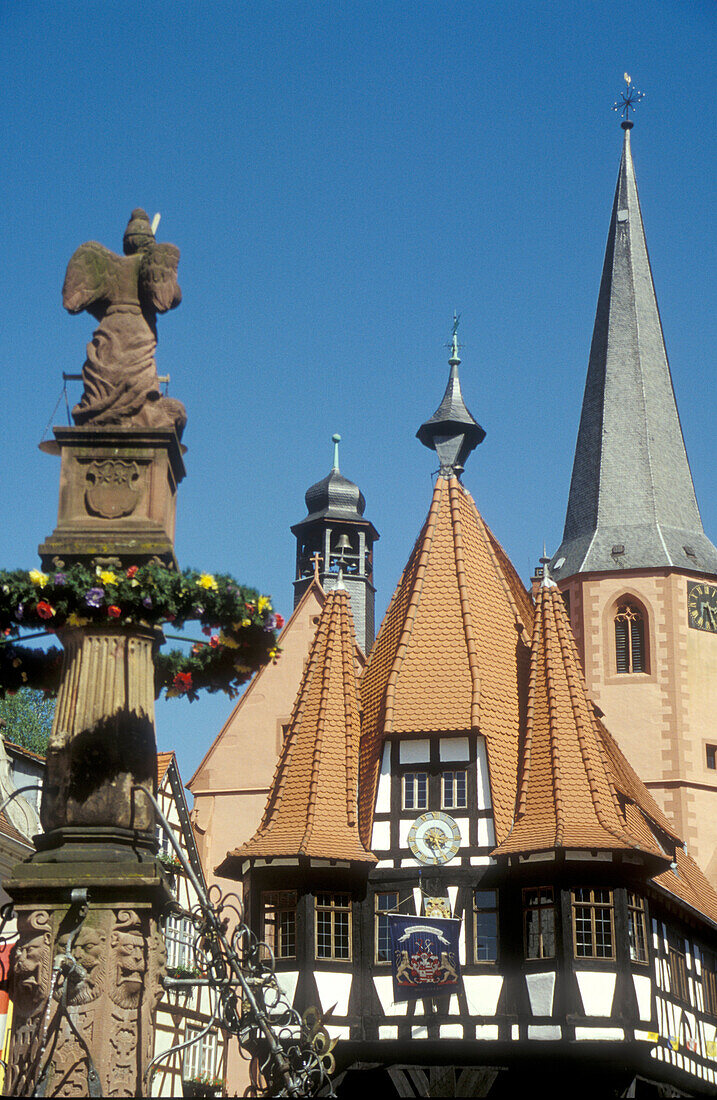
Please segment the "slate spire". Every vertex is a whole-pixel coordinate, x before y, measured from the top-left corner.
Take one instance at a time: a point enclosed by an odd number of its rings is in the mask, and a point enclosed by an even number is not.
[[[623,122],[624,141],[607,242],[562,544],[550,563],[552,573],[559,581],[580,572],[672,566],[717,574],[717,551],[703,530],[679,420],[647,250],[630,145],[631,120]]]
[[[486,433],[476,422],[464,403],[458,371],[461,360],[458,354],[457,327],[459,318],[455,317],[449,362],[450,370],[447,386],[441,403],[432,417],[421,425],[416,434],[418,439],[427,447],[436,451],[440,461],[440,474],[445,477],[458,476],[462,473],[466,459],[473,449],[483,441]]]

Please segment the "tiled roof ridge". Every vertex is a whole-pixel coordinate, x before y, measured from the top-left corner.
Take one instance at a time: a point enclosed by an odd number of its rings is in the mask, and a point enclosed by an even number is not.
[[[358,760],[357,755],[360,732],[360,698],[358,692],[358,681],[351,657],[356,643],[352,617],[348,613],[348,593],[342,607],[342,630],[348,636],[346,645],[341,646],[344,699],[349,699],[349,692],[352,692],[356,700],[358,720],[358,728],[354,729],[354,716],[350,707],[345,707],[345,742],[346,746],[345,763],[346,785],[346,807],[348,824],[354,828],[357,823],[358,774]]]
[[[475,641],[466,576],[459,493],[460,484],[455,476],[449,480],[449,500],[451,513],[456,571],[460,604],[468,655],[468,661],[472,684],[471,709],[470,718],[472,727],[476,729],[479,723],[481,678]]]
[[[392,725],[396,682],[405,654],[413,626],[426,572],[426,568],[444,492],[445,479],[439,476],[434,491],[427,519],[420,536],[420,544],[419,557],[413,578],[412,587],[403,626],[389,674],[386,687],[384,709],[384,734],[392,733]]]
[[[555,621],[544,614],[544,596],[547,590],[543,589],[540,595],[541,605],[536,616],[536,630],[542,637],[548,708],[548,722],[552,780],[556,818],[555,839],[556,846],[563,846],[565,826],[560,766],[558,717],[557,719],[555,701],[556,697],[555,670],[553,664],[553,648],[550,644],[550,631]]]
[[[287,733],[284,739],[271,783],[270,793],[258,831],[262,831],[269,823],[274,814],[280,809],[294,746],[294,740],[290,735],[300,724],[309,687],[317,661],[320,639],[325,628],[322,621],[325,617],[322,613],[313,638],[306,665],[292,710]]]
[[[590,701],[583,687],[579,670],[579,660],[575,643],[568,626],[562,596],[557,588],[545,588],[546,598],[551,599],[559,642],[563,656],[569,694],[573,711],[579,745],[596,816],[601,826],[609,833],[624,843],[626,836],[631,846],[637,846],[633,838],[629,836],[626,829],[618,831],[608,819],[603,807],[587,745],[587,736],[584,719],[580,707],[581,698],[587,709],[590,705]],[[605,775],[612,802],[612,807],[619,823],[620,815],[608,767],[605,765]],[[596,729],[592,727],[593,737],[598,749],[598,754],[603,765],[607,764],[601,753]],[[592,714],[588,708],[588,721],[592,722]],[[560,601],[559,607],[556,601]]]

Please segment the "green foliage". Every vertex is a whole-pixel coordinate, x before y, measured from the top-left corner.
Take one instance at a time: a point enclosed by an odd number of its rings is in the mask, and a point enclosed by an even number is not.
[[[52,724],[55,704],[54,699],[42,692],[23,687],[13,694],[6,695],[0,702],[0,718],[5,722],[4,736],[15,743],[33,752],[45,755]]]
[[[195,642],[190,653],[177,650],[155,656],[155,685],[157,695],[164,689],[168,697],[181,696],[196,700],[198,690],[223,691],[233,697],[256,670],[277,656],[276,635],[284,620],[273,612],[269,598],[238,584],[231,576],[188,570],[179,573],[158,562],[113,569],[75,564],[62,571],[47,574],[37,570],[0,571],[0,697],[24,687],[57,693],[61,668],[61,651],[56,648],[46,651],[30,649],[15,642],[26,630],[53,632],[59,629],[98,625],[106,627],[181,628],[189,619],[200,622],[208,642]]]

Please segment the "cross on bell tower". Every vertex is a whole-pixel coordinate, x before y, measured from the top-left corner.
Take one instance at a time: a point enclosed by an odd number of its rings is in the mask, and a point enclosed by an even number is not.
[[[375,589],[373,583],[373,543],[380,537],[372,523],[364,518],[365,499],[359,488],[341,474],[339,467],[339,451],[340,435],[334,433],[332,440],[334,446],[333,465],[328,475],[307,490],[305,497],[308,515],[290,529],[297,539],[295,590],[295,607],[316,575],[325,590],[336,587],[341,568],[343,582],[349,593],[358,642],[367,655],[373,643],[375,630]]]

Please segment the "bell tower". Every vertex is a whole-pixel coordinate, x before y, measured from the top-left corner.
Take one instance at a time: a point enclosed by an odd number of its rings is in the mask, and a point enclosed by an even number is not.
[[[550,561],[550,571],[566,598],[590,693],[605,713],[606,723],[642,780],[675,825],[713,882],[717,881],[717,739],[714,716],[717,711],[717,550],[704,532],[682,435],[648,255],[630,145],[632,121],[626,116],[621,160],[608,235],[562,544]],[[633,104],[629,84],[625,105]]]
[[[358,486],[342,475],[339,468],[339,451],[340,435],[334,433],[332,440],[334,447],[333,465],[328,475],[308,489],[305,495],[308,516],[290,528],[297,541],[295,589],[295,607],[316,575],[326,591],[336,586],[341,568],[345,587],[349,594],[358,643],[367,655],[370,650],[375,636],[375,588],[373,584],[373,544],[380,536],[371,522],[364,518],[365,499]]]

